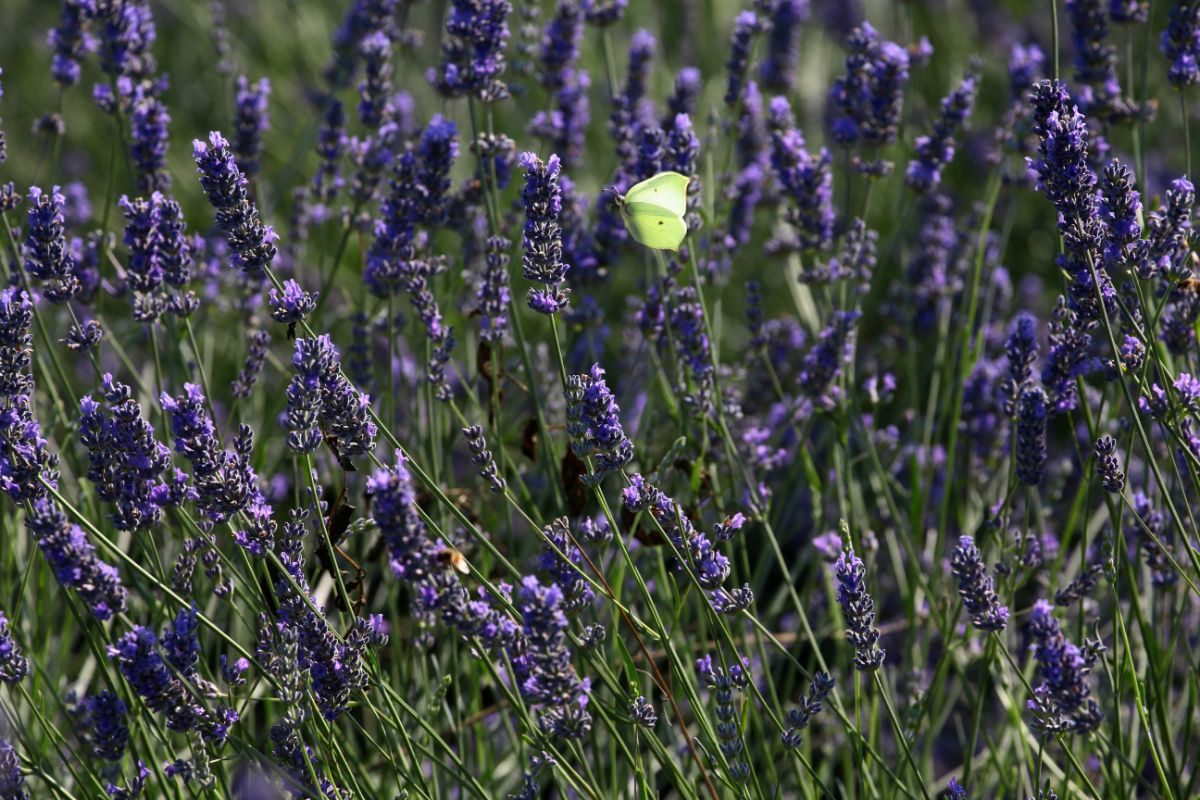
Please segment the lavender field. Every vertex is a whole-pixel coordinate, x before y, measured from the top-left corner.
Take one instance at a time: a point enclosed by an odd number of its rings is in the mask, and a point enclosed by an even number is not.
[[[1200,284],[1191,128],[1200,122],[1200,0],[0,0],[0,799],[429,800],[1147,798],[1200,798]]]

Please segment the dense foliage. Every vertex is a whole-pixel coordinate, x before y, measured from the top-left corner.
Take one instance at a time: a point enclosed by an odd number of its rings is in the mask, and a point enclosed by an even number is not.
[[[0,800],[35,798],[909,798],[1186,798],[1200,795],[1200,528],[1199,259],[1194,255],[1191,111],[1200,72],[1200,2],[1175,1],[737,0],[342,0],[7,0],[0,44]],[[689,177],[680,250],[644,248],[625,229],[622,193],[667,170]]]

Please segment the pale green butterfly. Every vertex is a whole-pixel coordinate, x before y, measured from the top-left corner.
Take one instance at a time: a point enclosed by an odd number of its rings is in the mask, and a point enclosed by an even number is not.
[[[627,229],[635,240],[646,247],[663,250],[677,250],[687,234],[687,226],[683,218],[686,208],[686,189],[691,179],[675,171],[661,172],[633,186],[623,195],[617,194],[617,202]]]

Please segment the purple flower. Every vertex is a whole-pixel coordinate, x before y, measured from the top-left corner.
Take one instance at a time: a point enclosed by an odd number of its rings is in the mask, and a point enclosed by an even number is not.
[[[219,132],[211,132],[207,144],[200,140],[193,140],[194,154],[202,186],[210,202],[216,210],[216,222],[224,233],[233,255],[232,261],[248,274],[257,275],[272,262],[277,252],[274,243],[278,237],[271,228],[262,224],[257,208],[250,202],[247,190],[247,180],[237,165],[229,144]]]
[[[127,591],[121,584],[119,574],[115,568],[96,557],[93,546],[79,527],[68,523],[64,514],[54,502],[48,499],[34,501],[33,513],[26,516],[25,525],[34,537],[60,584],[65,588],[74,588],[94,616],[102,622],[127,609]]]
[[[331,207],[345,183],[341,173],[340,162],[348,142],[345,130],[345,118],[343,104],[335,98],[330,98],[326,104],[323,118],[317,136],[318,167],[314,175],[311,188],[312,196],[316,198],[316,206],[310,210],[316,222],[322,222],[328,217]]]
[[[522,193],[525,216],[522,264],[524,279],[543,285],[544,289],[529,289],[528,306],[542,314],[555,314],[567,306],[569,290],[564,289],[561,285],[570,267],[563,261],[562,232],[559,221],[562,205],[559,177],[561,166],[559,158],[552,154],[544,164],[533,152],[521,153],[519,163],[525,171],[525,183]]]
[[[133,297],[135,320],[150,321],[157,318],[162,309],[159,297],[164,275],[161,254],[162,237],[161,224],[163,196],[156,191],[149,200],[139,197],[132,200],[123,195],[118,202],[126,219],[123,240],[129,252],[125,282]]]
[[[472,453],[472,463],[478,467],[479,473],[490,485],[491,490],[498,494],[503,494],[506,487],[506,482],[499,472],[492,453],[486,447],[486,441],[481,426],[473,425],[461,429]]]
[[[496,343],[502,342],[507,334],[508,326],[508,312],[510,297],[507,266],[509,261],[508,251],[510,246],[509,240],[503,237],[497,236],[488,238],[486,247],[485,266],[481,282],[477,294],[480,316],[480,338],[485,341]]]
[[[667,101],[667,116],[663,123],[665,127],[680,114],[694,116],[697,111],[697,105],[702,86],[702,77],[699,69],[692,67],[683,67],[677,73],[672,94]]]
[[[879,632],[875,625],[874,603],[865,586],[865,566],[850,547],[842,552],[834,566],[837,589],[837,598],[847,625],[846,637],[855,647],[854,665],[860,671],[874,671],[884,663],[886,652],[878,647]]]
[[[1096,460],[1097,470],[1101,475],[1103,487],[1107,492],[1118,494],[1123,491],[1125,483],[1125,474],[1120,468],[1120,461],[1116,454],[1117,441],[1110,436],[1102,436],[1096,440],[1094,449]]]
[[[86,53],[95,51],[97,42],[87,28],[94,11],[92,0],[63,0],[59,24],[48,33],[47,42],[55,50],[52,62],[51,73],[54,80],[64,87],[76,85],[81,77],[80,62]]]
[[[501,79],[505,66],[504,50],[509,34],[507,19],[512,7],[508,0],[451,0],[449,14],[445,23],[446,35],[442,40],[442,61],[440,70],[430,69],[427,76],[440,93],[448,97],[475,96],[486,102],[507,96],[507,90]]]
[[[323,440],[328,440],[340,458],[366,454],[374,449],[377,430],[369,415],[369,399],[350,384],[341,372],[339,354],[328,334],[311,339],[297,338],[292,362],[295,372],[287,390],[287,422],[290,433],[288,439],[289,448],[298,453],[312,453]]]
[[[759,74],[764,87],[773,91],[787,91],[793,88],[796,77],[795,73],[798,59],[797,41],[801,24],[807,20],[810,12],[808,0],[778,0],[772,4],[766,54],[761,64]]]
[[[363,38],[360,49],[364,66],[364,79],[358,86],[360,99],[357,108],[359,117],[364,126],[372,129],[379,128],[391,111],[389,104],[392,70],[391,62],[392,54],[392,42],[390,36],[382,30],[377,30]]]
[[[156,40],[156,29],[151,10],[146,0],[129,0],[118,4],[96,4],[95,11],[91,13],[100,24],[100,46],[101,66],[106,73],[121,83],[119,79],[125,78],[135,82],[152,76],[157,66],[150,50]]]
[[[163,198],[158,211],[158,262],[163,272],[163,278],[169,284],[175,287],[185,287],[191,280],[190,268],[194,258],[195,244],[185,233],[186,227],[179,204],[172,198]]]
[[[1173,87],[1182,88],[1193,85],[1200,80],[1200,3],[1188,1],[1182,2],[1171,3],[1168,26],[1161,34],[1160,49],[1169,61],[1168,80]]]
[[[1002,386],[1004,409],[1006,415],[1011,418],[1017,414],[1017,403],[1023,391],[1032,381],[1032,366],[1037,357],[1038,348],[1037,337],[1037,322],[1035,317],[1027,312],[1021,312],[1015,319],[1009,330],[1009,334],[1005,344],[1007,371]]]
[[[560,516],[542,529],[543,544],[539,564],[540,569],[549,575],[563,595],[562,607],[566,614],[573,615],[589,605],[594,597],[591,586],[581,573],[584,558],[571,536],[569,519]]]
[[[331,94],[350,85],[362,54],[362,46],[367,38],[377,31],[388,31],[396,11],[398,0],[355,0],[348,10],[333,37],[333,59],[324,72],[324,77],[330,85]]]
[[[1139,253],[1138,273],[1140,277],[1147,279],[1161,275],[1176,280],[1191,277],[1191,267],[1186,263],[1192,229],[1192,216],[1196,198],[1193,184],[1186,178],[1180,178],[1171,182],[1166,192],[1166,205],[1151,212],[1147,221],[1148,247]]]
[[[1049,351],[1041,373],[1041,379],[1046,388],[1052,412],[1057,413],[1074,409],[1077,402],[1076,378],[1091,371],[1094,360],[1089,354],[1091,339],[1087,324],[1082,322],[1078,313],[1070,309],[1065,299],[1060,296],[1050,324]]]
[[[813,674],[807,695],[800,700],[798,707],[789,710],[786,715],[786,721],[790,727],[781,734],[781,739],[785,747],[793,750],[799,748],[803,741],[802,732],[810,723],[812,718],[821,712],[823,704],[831,693],[835,685],[833,678],[825,672],[818,671]]]
[[[271,316],[275,321],[289,326],[289,333],[293,331],[296,325],[306,320],[316,307],[317,292],[309,293],[304,291],[296,281],[290,279],[284,282],[282,292],[273,287],[269,293],[269,302],[271,310]]]
[[[697,583],[707,593],[710,603],[718,613],[736,614],[745,608],[753,598],[746,588],[728,592],[721,586],[731,573],[731,564],[728,558],[717,551],[716,546],[708,536],[695,529],[683,508],[663,492],[648,482],[639,473],[630,477],[630,486],[623,490],[622,497],[626,508],[631,512],[647,512],[654,525],[660,526],[678,555],[677,569],[688,569]],[[718,542],[728,538],[730,520],[719,525],[714,535]]]
[[[629,0],[583,0],[585,18],[588,23],[598,27],[605,27],[622,20]]]
[[[171,674],[158,649],[158,640],[153,631],[142,626],[136,626],[108,649],[108,656],[116,661],[121,673],[132,688],[145,702],[150,709],[166,716],[168,729],[178,731],[188,731],[195,727],[196,720],[183,683]]]
[[[636,724],[646,728],[652,728],[657,724],[658,716],[653,706],[646,697],[640,695],[632,701],[630,708],[630,714]]]
[[[798,382],[803,392],[812,400],[824,402],[834,399],[829,390],[843,363],[848,359],[851,352],[851,333],[862,312],[854,311],[836,311],[830,325],[822,331],[818,341],[804,357]]]
[[[683,386],[684,401],[699,407],[706,414],[714,412],[712,408],[714,385],[712,347],[699,298],[693,286],[680,286],[670,296],[669,321],[677,354],[681,362],[686,365],[694,383],[695,393],[691,394],[692,385]]]
[[[635,137],[636,151],[632,177],[636,180],[645,180],[663,170],[663,158],[665,154],[666,137],[663,129],[656,125],[637,125]]]
[[[98,694],[88,697],[85,702],[87,714],[91,726],[90,739],[93,754],[103,760],[113,762],[122,761],[130,736],[126,722],[127,706],[113,691],[105,690]]]
[[[89,460],[88,479],[94,484],[98,497],[114,504],[113,523],[118,530],[137,530],[153,527],[161,520],[164,508],[175,505],[190,494],[178,477],[170,484],[164,483],[163,474],[170,465],[170,451],[156,439],[153,426],[142,416],[141,409],[128,386],[115,381],[107,372],[102,379],[104,406],[88,395],[81,400],[80,438],[88,450]]]
[[[372,512],[388,549],[391,570],[396,577],[414,584],[414,596],[419,605],[431,610],[437,606],[438,595],[450,591],[452,577],[437,565],[441,548],[430,539],[417,508],[415,490],[405,461],[401,456],[393,469],[378,469],[368,481],[367,491],[372,500]]]
[[[12,685],[19,683],[29,673],[30,663],[12,637],[7,616],[0,609],[0,683],[6,683]]]
[[[270,334],[261,329],[249,331],[247,353],[241,370],[231,385],[231,391],[234,397],[239,398],[249,397],[261,373],[270,344]]]
[[[57,185],[48,195],[38,187],[30,187],[28,194],[30,205],[27,217],[27,230],[25,242],[25,264],[29,273],[45,283],[43,292],[47,299],[55,303],[67,302],[80,291],[80,283],[75,275],[76,257],[66,240],[63,211],[65,199]]]
[[[1120,264],[1126,261],[1127,256],[1140,239],[1142,231],[1139,220],[1142,208],[1135,178],[1131,170],[1116,158],[1105,166],[1100,179],[1101,200],[1099,210],[1107,230],[1103,253],[1108,261]]]
[[[1017,408],[1016,445],[1016,474],[1019,480],[1030,487],[1040,485],[1044,476],[1047,458],[1046,433],[1048,406],[1046,393],[1038,386],[1024,388],[1020,396]]]
[[[578,57],[584,22],[583,10],[575,0],[559,0],[554,17],[550,20],[542,31],[539,61],[538,79],[540,84],[548,90],[560,90],[564,87]]]
[[[233,148],[236,164],[243,174],[251,178],[259,172],[262,147],[262,135],[269,127],[268,103],[271,87],[269,80],[264,77],[252,86],[246,76],[238,76],[237,85],[235,115],[235,134]]]
[[[1089,137],[1085,118],[1071,102],[1062,84],[1043,80],[1035,86],[1032,96],[1034,112],[1034,129],[1040,140],[1038,160],[1030,160],[1039,177],[1038,187],[1055,206],[1059,213],[1058,227],[1066,250],[1058,259],[1059,265],[1071,276],[1070,295],[1072,306],[1086,321],[1101,317],[1100,301],[1109,307],[1109,314],[1116,314],[1115,292],[1100,262],[1104,235],[1096,177],[1089,163]],[[1096,286],[1097,275],[1102,283]]]
[[[205,398],[200,386],[185,383],[184,394],[173,398],[164,392],[159,400],[170,421],[175,450],[191,464],[197,510],[207,519],[218,524],[233,520],[241,512],[250,523],[248,531],[235,530],[235,540],[254,555],[263,556],[270,547],[275,524],[271,519],[271,509],[258,487],[258,477],[251,463],[253,447],[253,434],[248,426],[241,425],[232,451],[222,449],[207,411]]]
[[[697,670],[705,685],[713,690],[714,712],[717,722],[716,731],[721,752],[730,766],[730,777],[738,783],[750,778],[750,766],[743,758],[744,744],[739,726],[737,707],[734,702],[734,691],[742,692],[749,683],[749,676],[743,664],[732,664],[728,671],[714,664],[711,654],[696,660]]]
[[[1150,499],[1142,491],[1134,492],[1131,512],[1126,527],[1126,538],[1136,542],[1151,573],[1152,584],[1158,587],[1169,587],[1178,582],[1179,577],[1171,558],[1170,530],[1166,523],[1166,515],[1154,508]]]
[[[165,191],[171,186],[171,177],[165,170],[165,160],[168,141],[168,126],[170,119],[166,106],[158,97],[156,86],[146,90],[139,86],[132,95],[130,117],[132,159],[137,171],[138,191],[145,193]]]
[[[563,73],[562,84],[555,93],[555,110],[538,112],[527,127],[530,134],[548,140],[553,151],[560,154],[564,165],[570,167],[579,166],[584,153],[586,129],[590,119],[588,96],[590,77],[586,71],[567,69]]]
[[[364,277],[367,286],[376,296],[385,297],[394,292],[413,271],[410,263],[416,259],[416,225],[420,218],[420,197],[424,190],[417,177],[417,159],[412,150],[405,150],[396,160],[390,185],[390,192],[381,205],[380,216],[375,225],[375,237],[367,255]]]
[[[28,295],[16,287],[0,290],[0,489],[18,503],[42,497],[47,493],[42,481],[57,487],[57,456],[49,451],[40,426],[33,413],[32,395],[34,386],[30,368],[32,361],[32,337],[29,331],[33,318],[33,306]]]
[[[1006,626],[1009,612],[1007,607],[1001,604],[995,591],[993,579],[987,572],[981,553],[970,536],[962,536],[954,553],[951,565],[953,573],[958,580],[958,593],[976,628],[983,631],[1002,631]]]
[[[390,192],[381,209],[383,218],[376,224],[376,237],[367,256],[364,280],[375,295],[384,297],[400,288],[406,291],[433,347],[428,365],[427,376],[439,399],[450,399],[451,389],[445,374],[445,366],[455,342],[452,329],[443,324],[441,312],[429,286],[429,277],[444,269],[445,259],[418,259],[415,225],[425,215],[442,212],[430,210],[428,181],[434,181],[444,190],[444,175],[450,166],[445,162],[444,168],[418,170],[416,155],[407,149],[396,161]],[[452,153],[456,151],[452,138],[449,142]],[[435,207],[444,208],[444,201],[439,201]]]
[[[587,709],[589,682],[579,678],[572,666],[567,632],[568,621],[563,609],[564,595],[557,585],[543,586],[535,576],[526,576],[522,581],[515,604],[522,617],[522,630],[527,641],[527,650],[513,662],[513,670],[523,698],[531,704],[542,707],[537,721],[544,732],[559,738],[580,739],[590,730],[592,719]]]
[[[700,183],[697,178],[698,170],[697,161],[700,149],[700,142],[694,131],[690,117],[686,114],[680,113],[674,117],[667,131],[667,138],[663,161],[664,169],[678,172],[692,179],[687,186],[689,211],[695,208],[699,198]],[[689,223],[689,230],[694,228]]]
[[[1144,23],[1149,19],[1150,7],[1149,0],[1109,0],[1109,15],[1114,22],[1121,24]]]
[[[1087,679],[1102,647],[1098,644],[1086,644],[1082,649],[1065,639],[1057,620],[1052,617],[1053,608],[1048,602],[1039,599],[1034,606],[1029,626],[1034,642],[1033,648],[1042,681],[1029,705],[1035,716],[1034,727],[1044,733],[1067,732],[1085,733],[1096,728],[1104,716],[1091,693]]]
[[[835,81],[830,93],[832,108],[832,131],[834,140],[845,145],[861,142],[876,147],[889,145],[896,140],[902,107],[904,89],[909,77],[910,58],[907,50],[897,44],[883,40],[869,23],[864,22],[847,36],[846,45],[849,52],[845,60],[846,76]]]
[[[749,60],[754,37],[764,28],[753,11],[742,11],[735,19],[731,37],[730,54],[726,63],[727,75],[727,83],[724,101],[731,108],[736,108],[741,98],[749,66]]]
[[[1117,56],[1115,46],[1107,43],[1108,27],[1103,0],[1067,0],[1066,7],[1071,27],[1071,39],[1075,49],[1073,62],[1076,80],[1084,86],[1080,94],[1080,103],[1089,113],[1109,121],[1123,121],[1138,111],[1122,94],[1117,74]]]
[[[422,222],[430,226],[446,224],[449,205],[446,196],[451,186],[449,172],[459,152],[457,137],[457,128],[454,122],[439,115],[433,117],[422,133],[417,146],[418,164],[417,179],[423,189],[417,200],[418,215]]]
[[[1011,95],[1014,100],[1023,101],[1028,91],[1042,75],[1045,59],[1044,53],[1036,43],[1024,44],[1015,41],[1011,46],[1008,64],[1008,72]]]
[[[959,86],[942,100],[940,114],[930,135],[918,137],[915,143],[917,157],[909,162],[906,178],[908,185],[915,191],[922,193],[933,190],[940,184],[942,168],[953,159],[955,151],[954,137],[970,116],[977,91],[978,75],[970,71]]]
[[[833,237],[832,178],[830,153],[823,148],[816,157],[805,151],[805,141],[799,130],[789,126],[772,132],[771,165],[775,176],[783,192],[794,204],[787,209],[787,219],[795,233],[797,248],[807,251],[827,249],[831,244]],[[790,119],[791,113],[786,100],[780,96],[771,100],[771,116],[780,119]]]
[[[16,752],[7,739],[0,737],[0,797],[4,800],[29,800],[30,796],[24,789],[24,778]]]
[[[631,461],[633,456],[633,445],[623,432],[617,403],[605,380],[605,371],[595,363],[589,373],[569,376],[567,380],[567,431],[571,438],[571,448],[579,458],[594,457],[594,475],[584,478],[585,482],[598,483],[609,472],[621,469]]]

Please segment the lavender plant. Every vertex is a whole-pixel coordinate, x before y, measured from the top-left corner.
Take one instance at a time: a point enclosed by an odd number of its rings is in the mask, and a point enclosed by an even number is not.
[[[380,0],[151,3],[144,0],[8,0],[0,57],[0,798],[523,798],[1185,798],[1197,796],[1197,627],[1200,623],[1200,384],[1192,99],[1200,72],[1200,3],[1078,0],[1035,8],[1015,2],[874,3],[759,0],[703,6],[599,0]],[[649,249],[674,237],[630,236],[624,218],[684,226],[678,249]],[[656,196],[632,209],[630,187],[669,171]]]

